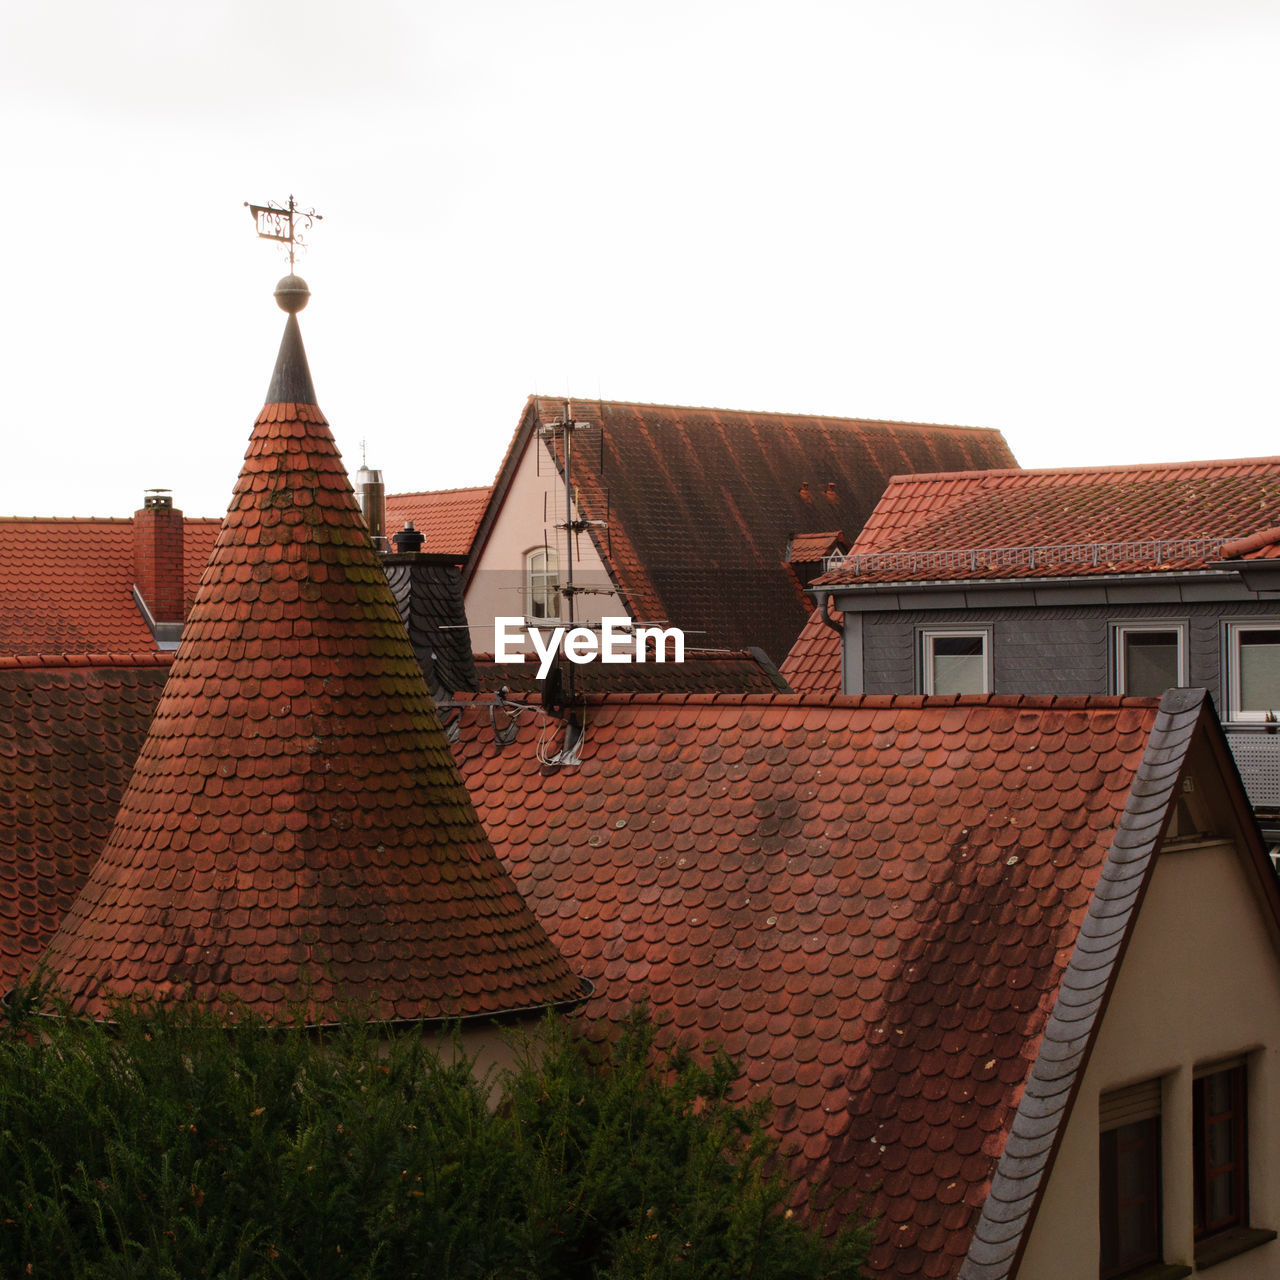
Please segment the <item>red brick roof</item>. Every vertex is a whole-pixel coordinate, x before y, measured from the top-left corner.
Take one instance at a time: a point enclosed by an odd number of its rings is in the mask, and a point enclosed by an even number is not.
[[[423,551],[464,556],[470,551],[473,538],[492,491],[490,485],[466,488],[386,495],[386,534],[390,538],[402,529],[407,520],[426,538]]]
[[[574,968],[597,984],[586,1018],[617,1019],[631,1001],[646,996],[673,1031],[718,1041],[743,1063],[747,1091],[772,1098],[779,1135],[798,1148],[796,1171],[804,1177],[830,1174],[842,1213],[866,1204],[882,1223],[871,1267],[877,1276],[952,1278],[967,1252],[1095,889],[1131,803],[1137,824],[1122,842],[1151,854],[1188,742],[1159,737],[1159,786],[1135,788],[1158,718],[1155,702],[1108,698],[646,697],[589,699],[579,767],[546,770],[536,758],[543,727],[532,711],[520,724],[515,745],[497,745],[484,707],[467,712],[455,751],[487,831],[526,897]],[[1204,698],[1181,691],[1196,724]]]
[[[892,475],[915,471],[966,470],[1017,465],[1000,433],[995,430],[613,402],[571,401],[572,417],[578,423],[573,454],[573,479],[581,516],[600,523],[588,531],[634,620],[678,625],[700,645],[738,649],[759,644],[776,663],[784,657],[807,618],[807,607],[783,559],[791,536],[831,529],[860,530]],[[531,397],[495,484],[494,494],[475,538],[467,572],[473,572],[525,448],[537,429],[562,418],[563,399]]]
[[[109,842],[44,956],[50,974],[78,1008],[101,1017],[110,992],[250,1007],[268,1017],[331,1021],[346,1001],[365,1003],[379,1019],[431,1019],[495,1014],[577,998],[582,989],[502,870],[468,800],[325,420],[315,404],[275,400],[257,418],[240,479]],[[271,388],[311,387],[295,315],[290,316]]]
[[[134,535],[132,518],[0,518],[0,654],[97,653],[155,650],[156,644],[133,598]],[[184,522],[184,555],[188,602],[192,601],[218,531],[219,520],[187,518]]]
[[[141,654],[0,658],[0,988],[6,989],[34,964],[75,899],[110,832],[122,796],[166,678],[172,654]]]
[[[815,608],[779,670],[794,692],[818,696],[828,696],[840,693],[842,686],[842,634],[824,623],[819,612]],[[828,605],[829,616],[835,616]]]
[[[1204,568],[1220,559],[1223,545],[1280,522],[1280,458],[1055,470],[995,471],[962,475],[895,477],[857,539],[847,564],[821,579],[823,585],[873,582],[1079,576]]]

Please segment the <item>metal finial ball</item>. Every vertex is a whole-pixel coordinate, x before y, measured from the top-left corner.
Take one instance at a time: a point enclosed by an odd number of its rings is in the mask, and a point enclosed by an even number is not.
[[[295,314],[306,306],[310,296],[310,291],[304,279],[294,274],[288,274],[279,281],[274,292],[274,296],[280,308],[288,313]]]

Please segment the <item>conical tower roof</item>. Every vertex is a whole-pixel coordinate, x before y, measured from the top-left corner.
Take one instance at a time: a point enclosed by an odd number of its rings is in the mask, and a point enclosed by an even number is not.
[[[79,1010],[101,1017],[114,994],[246,1006],[274,1020],[330,1021],[354,1004],[378,1018],[414,1020],[492,1015],[579,998],[584,990],[524,903],[490,846],[461,780],[323,414],[316,405],[296,315],[290,313],[266,404],[254,426],[240,478],[109,842],[42,961],[47,974]]]

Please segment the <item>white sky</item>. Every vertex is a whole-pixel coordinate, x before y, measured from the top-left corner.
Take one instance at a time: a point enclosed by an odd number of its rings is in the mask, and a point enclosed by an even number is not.
[[[324,214],[299,265],[315,296],[301,318],[318,397],[353,472],[364,439],[391,492],[490,482],[529,392],[996,426],[1025,466],[1279,454],[1280,255],[1277,251],[1280,7],[1266,0],[856,0],[759,4],[744,0],[404,2],[0,0],[0,401],[7,465],[0,469],[0,514],[128,515],[151,485],[169,487],[188,515],[222,515],[266,389],[284,319],[269,295],[287,266],[279,247],[256,239],[244,201],[297,199]]]

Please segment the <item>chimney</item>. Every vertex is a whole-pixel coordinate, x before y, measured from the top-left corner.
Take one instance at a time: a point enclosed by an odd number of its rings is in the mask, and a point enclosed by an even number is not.
[[[812,503],[812,496],[807,481],[803,481],[800,487],[799,496],[803,502]]]
[[[179,633],[185,616],[184,565],[184,531],[183,512],[173,507],[171,491],[164,489],[149,489],[145,492],[143,508],[134,514],[134,595],[144,616],[159,642],[172,639],[175,647],[177,636],[162,635],[160,629],[171,630],[175,624]]]
[[[375,547],[385,549],[385,488],[381,471],[362,466],[356,476],[355,492],[358,504]]]
[[[829,480],[826,487],[825,496],[828,501],[834,503],[837,499],[836,486],[834,480]]]
[[[403,553],[420,552],[425,541],[424,535],[415,529],[412,521],[406,521],[403,529],[392,538],[396,553]]]

